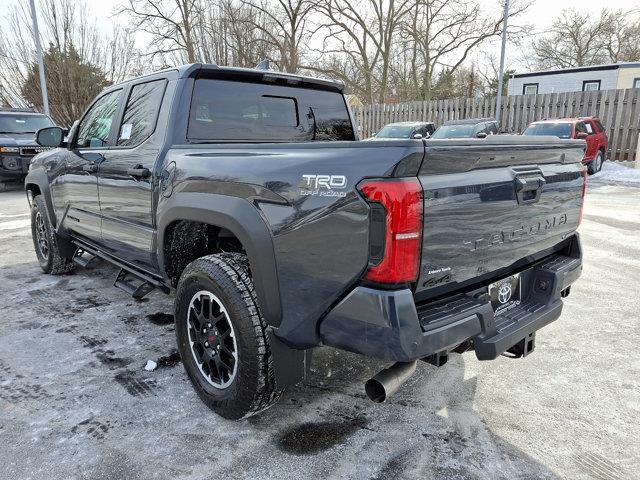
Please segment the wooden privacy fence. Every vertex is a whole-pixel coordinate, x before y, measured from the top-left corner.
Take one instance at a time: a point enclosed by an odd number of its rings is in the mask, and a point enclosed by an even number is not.
[[[544,119],[598,115],[606,129],[609,142],[608,158],[615,160],[634,160],[640,131],[640,89],[621,89],[584,92],[571,92],[531,95],[504,96],[502,105],[501,130],[520,134],[532,121]],[[394,104],[377,104],[354,108],[354,114],[359,127],[361,138],[366,138],[386,124],[401,121],[433,121],[438,127],[446,120],[484,117],[495,117],[495,97],[489,98],[461,98],[455,99],[411,102]]]

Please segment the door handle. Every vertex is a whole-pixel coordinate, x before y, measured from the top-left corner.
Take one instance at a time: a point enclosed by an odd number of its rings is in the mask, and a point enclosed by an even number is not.
[[[134,177],[143,178],[148,178],[150,175],[150,170],[147,168],[143,168],[142,165],[138,165],[137,167],[131,168],[127,170],[127,174]]]
[[[96,173],[98,170],[98,165],[97,165],[94,163],[90,163],[82,166],[82,170],[85,172],[92,173]]]

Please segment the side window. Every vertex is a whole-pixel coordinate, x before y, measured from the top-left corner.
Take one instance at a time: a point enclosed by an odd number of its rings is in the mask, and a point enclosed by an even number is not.
[[[498,133],[497,123],[491,122],[487,124],[487,133],[490,135],[497,135]]]
[[[588,134],[592,134],[594,133],[594,129],[591,123],[586,121],[584,125]]]
[[[589,133],[586,127],[584,122],[578,122],[576,125],[575,129],[576,133]]]
[[[117,146],[126,146],[130,147],[139,145],[143,142],[152,134],[155,129],[158,113],[162,100],[166,84],[166,80],[162,79],[133,86],[126,105],[124,115],[117,142]]]
[[[106,147],[111,127],[118,108],[119,100],[121,96],[122,90],[116,90],[105,95],[97,100],[87,113],[78,126],[78,133],[76,143],[76,148],[101,148]]]

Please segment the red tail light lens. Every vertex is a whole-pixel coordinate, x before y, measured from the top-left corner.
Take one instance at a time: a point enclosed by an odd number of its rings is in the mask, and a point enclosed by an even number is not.
[[[380,283],[402,283],[415,281],[418,276],[422,238],[423,215],[422,188],[417,178],[381,180],[367,180],[360,184],[359,188],[361,192],[370,203],[379,203],[386,212],[384,240],[384,251],[381,261],[367,271],[366,278],[372,281]]]
[[[581,200],[579,212],[578,226],[582,223],[584,203],[585,201],[586,189],[587,173],[587,169],[583,164],[581,173],[582,179],[582,185]]]

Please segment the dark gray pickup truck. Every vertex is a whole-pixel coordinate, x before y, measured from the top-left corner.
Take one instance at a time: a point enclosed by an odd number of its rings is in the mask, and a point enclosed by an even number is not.
[[[175,318],[178,347],[188,376],[206,405],[227,418],[241,418],[269,407],[285,387],[304,379],[313,347],[327,345],[396,363],[369,380],[364,387],[372,400],[383,401],[414,371],[417,359],[442,366],[451,352],[473,351],[481,361],[502,355],[521,357],[533,351],[536,331],[560,317],[564,298],[581,272],[581,251],[578,233],[585,189],[585,171],[581,164],[585,142],[548,137],[492,136],[481,142],[472,139],[359,142],[339,83],[266,71],[196,64],[170,69],[110,87],[99,96],[68,135],[57,126],[40,130],[37,136],[40,145],[56,148],[36,156],[24,184],[31,204],[34,246],[43,271],[59,275],[99,257],[121,268],[114,283],[138,299],[154,289],[175,293]]]

